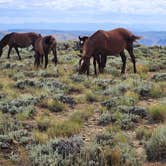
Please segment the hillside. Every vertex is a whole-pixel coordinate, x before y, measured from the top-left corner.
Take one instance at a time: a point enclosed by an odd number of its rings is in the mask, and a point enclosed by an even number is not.
[[[57,40],[59,41],[76,40],[77,40],[79,35],[83,36],[84,35],[88,35],[88,36],[94,32],[86,31],[67,31],[49,30],[36,30],[30,29],[26,30],[12,29],[13,30],[4,31],[0,31],[0,39],[3,35],[4,37],[4,34],[12,32],[28,32],[32,31],[43,34],[43,35],[47,35],[51,34],[55,36],[56,36]],[[161,45],[162,46],[166,45],[166,32],[157,32],[154,31],[150,32],[134,32],[139,35],[143,37],[141,41],[139,41],[141,44],[149,46],[157,45]]]
[[[130,166],[151,166],[155,165],[162,166],[166,164],[166,74],[166,48],[140,46],[134,49],[135,54],[137,58],[137,67],[138,73],[134,75],[132,65],[129,56],[127,60],[127,70],[125,75],[120,76],[122,62],[120,57],[109,57],[104,73],[94,77],[93,65],[91,65],[91,72],[89,78],[85,75],[78,75],[77,71],[79,59],[77,55],[80,51],[75,51],[75,47],[74,42],[70,41],[68,50],[64,50],[60,42],[58,45],[58,64],[55,68],[51,61],[53,55],[49,55],[49,65],[46,70],[41,66],[38,70],[34,68],[33,52],[29,52],[26,48],[21,50],[22,61],[19,61],[15,52],[13,51],[10,59],[6,59],[7,55],[7,49],[5,49],[0,60],[0,161],[0,165],[5,166],[49,166],[53,165],[66,166]]]

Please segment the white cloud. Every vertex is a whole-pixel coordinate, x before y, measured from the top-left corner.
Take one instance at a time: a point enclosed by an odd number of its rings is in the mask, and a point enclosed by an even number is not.
[[[122,13],[131,14],[166,14],[166,0],[132,0],[100,0],[101,8],[104,11],[109,11]]]
[[[95,12],[111,12],[129,14],[157,14],[166,14],[166,0],[0,0],[0,7],[4,7],[19,8],[23,9],[25,8],[29,9],[33,8],[42,8],[66,11],[71,10],[71,8],[74,13],[74,10],[91,10]]]
[[[118,25],[116,26],[130,25],[134,27],[137,25],[144,27],[144,26],[153,27],[164,27],[165,30],[166,24],[165,20],[166,14],[166,0],[0,0],[0,24],[12,24],[41,23],[41,25],[55,23],[82,23],[84,24],[89,23],[101,25],[105,23],[109,25]]]

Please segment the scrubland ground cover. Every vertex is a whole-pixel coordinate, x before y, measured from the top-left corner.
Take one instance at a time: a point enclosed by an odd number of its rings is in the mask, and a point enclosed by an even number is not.
[[[42,67],[38,70],[35,70],[33,64],[34,60],[33,53],[24,48],[21,52],[22,57],[22,61],[19,61],[15,52],[13,52],[10,59],[6,59],[7,55],[7,49],[5,49],[0,61],[0,161],[0,165],[5,166],[16,166],[20,165],[31,166],[53,166],[57,165],[62,166],[104,166],[108,165],[115,166],[133,166],[157,164],[162,165],[166,165],[166,55],[166,47],[161,48],[140,46],[134,49],[137,60],[137,64],[138,74],[133,74],[132,64],[129,55],[127,61],[127,70],[125,75],[121,76],[120,73],[122,63],[120,57],[109,57],[104,73],[97,76],[93,76],[93,65],[91,65],[91,76],[81,75],[77,75],[78,61],[77,55],[79,51],[75,50],[75,45],[71,40],[68,50],[63,50],[62,46],[59,44],[58,56],[59,62],[56,67],[51,63],[52,55],[48,55],[50,59],[48,68],[45,71]]]

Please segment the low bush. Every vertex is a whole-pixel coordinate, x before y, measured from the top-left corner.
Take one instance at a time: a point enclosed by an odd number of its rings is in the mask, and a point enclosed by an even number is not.
[[[143,140],[147,141],[151,136],[152,135],[152,131],[147,129],[143,127],[140,127],[136,129],[136,138],[139,140]]]
[[[76,102],[73,97],[67,96],[64,94],[59,94],[61,95],[56,95],[55,98],[56,99],[61,102],[65,104],[67,104],[72,107],[74,107],[76,104]]]
[[[146,73],[149,71],[149,66],[146,64],[137,64],[137,70],[139,74]]]
[[[100,117],[99,120],[98,124],[101,125],[105,126],[106,125],[110,124],[112,121],[112,117],[110,113],[111,112],[106,111],[108,112],[103,112]]]
[[[150,161],[165,161],[166,159],[166,127],[161,127],[156,129],[147,143],[145,147],[147,156],[147,159]]]
[[[87,108],[87,110],[79,111],[74,112],[74,113],[71,115],[70,120],[76,122],[80,124],[82,124],[87,120],[88,120],[89,117],[93,114],[93,110],[91,108]]]
[[[166,104],[155,104],[157,105],[154,104],[150,106],[149,105],[148,111],[149,109],[149,113],[151,117],[154,122],[164,122],[166,119]]]
[[[159,86],[161,85],[156,84],[152,84],[151,88],[150,89],[150,97],[155,98],[159,98],[163,96],[164,94],[163,93],[163,89]]]
[[[35,130],[32,132],[32,136],[36,142],[42,144],[46,143],[49,139],[48,135],[46,134],[48,133],[44,133],[37,130]]]
[[[91,92],[87,92],[89,93],[86,93],[86,100],[89,102],[97,102],[99,100],[97,95]]]
[[[55,99],[53,99],[47,98],[49,99],[44,99],[39,105],[44,108],[46,108],[53,112],[59,112],[67,110],[66,109],[64,104],[60,102]]]
[[[4,113],[8,113],[15,114],[21,112],[27,111],[33,113],[31,112],[35,112],[35,108],[34,107],[40,100],[40,98],[35,97],[31,95],[22,95],[13,100],[11,100],[7,102],[5,101],[6,102],[1,102],[0,104],[0,108]]]
[[[131,114],[122,114],[122,116],[121,117],[117,119],[115,123],[120,126],[120,128],[124,130],[128,130],[134,128],[135,126],[135,122],[138,122],[138,118],[139,120],[138,116]]]
[[[76,122],[69,120],[65,120],[67,121],[55,122],[47,129],[47,133],[50,138],[59,137],[61,136],[66,137],[66,136],[68,137],[73,135],[79,133],[80,130],[82,126],[83,125]]]
[[[36,120],[38,128],[40,131],[46,131],[51,125],[52,118],[48,115],[47,114],[43,114],[41,115],[36,117]]]
[[[158,81],[166,81],[166,73],[159,73],[155,74],[152,78],[153,80]]]
[[[117,107],[123,105],[127,106],[131,106],[135,105],[137,101],[134,99],[130,97],[122,96],[118,97],[114,97],[109,100],[106,101],[101,103],[102,105],[107,107],[109,109],[117,109]]]

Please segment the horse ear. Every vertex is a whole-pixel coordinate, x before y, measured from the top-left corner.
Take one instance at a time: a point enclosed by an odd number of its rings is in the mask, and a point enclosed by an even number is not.
[[[81,37],[79,35],[79,40],[81,40]]]

